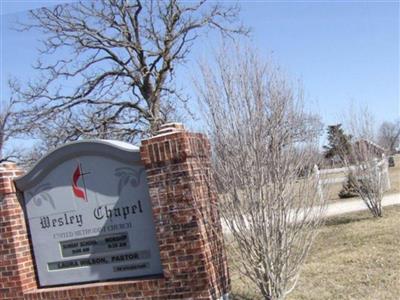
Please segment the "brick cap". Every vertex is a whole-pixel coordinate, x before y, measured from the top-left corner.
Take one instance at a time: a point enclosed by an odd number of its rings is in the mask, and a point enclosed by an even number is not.
[[[168,123],[161,125],[159,130],[156,132],[155,136],[159,136],[177,132],[181,132],[185,131],[185,129],[182,123],[179,123],[175,122],[173,123]]]
[[[0,170],[5,170],[16,169],[18,168],[16,163],[12,162],[4,162],[0,163]]]

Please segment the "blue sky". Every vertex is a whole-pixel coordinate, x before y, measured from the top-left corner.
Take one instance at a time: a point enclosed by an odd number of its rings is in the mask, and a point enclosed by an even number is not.
[[[293,75],[302,79],[310,101],[316,103],[325,123],[338,122],[344,109],[353,101],[357,105],[367,105],[378,121],[392,120],[400,115],[399,104],[399,2],[346,2],[342,1],[320,2],[252,2],[243,6],[244,10],[243,19],[254,28],[254,42],[258,48],[273,52],[276,59]]]
[[[400,116],[399,69],[399,1],[246,1],[242,1],[242,22],[252,28],[251,44],[267,57],[272,56],[292,78],[299,78],[304,85],[309,108],[321,114],[324,124],[332,124],[342,121],[342,114],[350,104],[368,106],[378,124],[385,120],[391,121]],[[30,78],[34,75],[30,66],[36,58],[37,35],[30,33],[21,33],[10,30],[15,17],[24,18],[28,9],[53,4],[61,1],[1,1],[1,96],[6,98],[8,94],[6,83],[8,77]],[[204,38],[190,57],[189,67],[184,70],[190,69],[200,56],[207,58],[212,53],[209,40]],[[183,70],[177,80],[186,81]]]

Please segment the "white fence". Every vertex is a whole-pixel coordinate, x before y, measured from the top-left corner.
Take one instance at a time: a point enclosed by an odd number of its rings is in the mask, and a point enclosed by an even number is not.
[[[341,173],[340,176],[328,178],[325,178],[321,179],[321,183],[326,184],[330,184],[341,183],[346,181],[348,172],[356,169],[356,166],[350,166],[348,167],[337,168],[327,169],[323,169],[319,170],[319,175],[321,176],[330,174]],[[381,168],[381,176],[383,176],[383,181],[384,189],[385,191],[390,189],[390,182],[388,169],[388,163],[386,158],[383,158],[382,160],[378,162],[377,160],[375,168]],[[343,176],[343,173],[345,173],[345,176]]]

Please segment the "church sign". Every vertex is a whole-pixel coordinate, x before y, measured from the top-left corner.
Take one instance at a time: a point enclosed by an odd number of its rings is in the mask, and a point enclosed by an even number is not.
[[[30,172],[15,181],[17,187],[22,193],[21,201],[24,208],[33,247],[37,276],[41,287],[54,286],[158,275],[162,274],[160,255],[156,238],[151,205],[144,166],[141,164],[139,149],[130,144],[113,141],[99,140],[70,143],[52,152],[34,166]]]

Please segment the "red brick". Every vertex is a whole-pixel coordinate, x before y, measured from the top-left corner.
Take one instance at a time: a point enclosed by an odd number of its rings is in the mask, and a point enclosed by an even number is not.
[[[131,280],[120,282],[108,282],[38,290],[35,278],[30,248],[22,211],[15,194],[7,194],[4,201],[0,205],[0,265],[4,270],[0,275],[0,292],[3,299],[55,299],[59,300],[92,299],[216,299],[229,292],[229,277],[223,243],[221,225],[216,207],[214,190],[209,187],[207,177],[210,171],[210,146],[204,135],[186,132],[180,124],[172,124],[167,133],[144,140],[140,149],[142,161],[145,166],[150,190],[156,234],[159,242],[163,268],[163,278],[143,280]],[[24,173],[14,165],[8,165],[0,169],[0,193],[9,193],[13,191],[12,179]],[[203,216],[208,222],[202,221]]]

